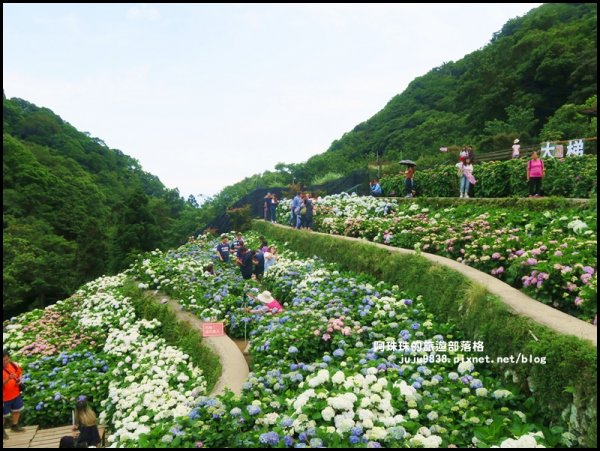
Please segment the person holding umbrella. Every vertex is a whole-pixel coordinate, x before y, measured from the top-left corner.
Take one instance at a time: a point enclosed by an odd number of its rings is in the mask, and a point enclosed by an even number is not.
[[[399,163],[408,166],[404,173],[405,175],[405,179],[404,184],[405,188],[406,198],[410,198],[414,197],[414,185],[413,180],[414,174],[416,170],[416,164],[411,160],[401,160]]]

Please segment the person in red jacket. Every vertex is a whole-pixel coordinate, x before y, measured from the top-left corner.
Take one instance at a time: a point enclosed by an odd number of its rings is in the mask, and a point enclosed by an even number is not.
[[[11,361],[9,352],[6,350],[3,351],[3,415],[4,419],[12,415],[12,423],[11,432],[23,432],[24,430],[18,423],[21,412],[24,406],[21,394],[21,384],[22,369],[15,363]],[[6,433],[3,428],[3,438],[7,438]]]

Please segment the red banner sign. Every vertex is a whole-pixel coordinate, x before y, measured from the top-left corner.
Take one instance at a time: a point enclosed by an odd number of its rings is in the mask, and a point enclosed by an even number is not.
[[[221,336],[225,335],[224,330],[224,323],[202,323],[202,336],[205,337]]]

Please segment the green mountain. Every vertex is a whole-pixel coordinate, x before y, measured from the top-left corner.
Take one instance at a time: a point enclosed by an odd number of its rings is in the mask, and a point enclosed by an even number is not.
[[[246,194],[256,188],[269,188],[283,179],[289,184],[293,179],[308,186],[323,177],[342,175],[376,162],[377,154],[388,162],[403,158],[422,159],[425,164],[440,162],[439,147],[473,145],[476,153],[510,148],[514,138],[519,137],[523,146],[532,145],[547,139],[564,139],[596,136],[596,121],[577,113],[586,108],[594,107],[597,91],[597,4],[565,3],[542,5],[522,17],[509,20],[486,46],[455,62],[447,62],[412,81],[405,91],[391,99],[382,110],[333,142],[327,151],[299,164],[278,164],[275,171],[257,175],[226,188],[221,194],[228,193],[230,205],[239,198],[230,194]],[[215,202],[228,203],[222,195],[216,195]]]
[[[114,149],[110,149],[99,139],[78,131],[48,109],[39,107],[20,99],[3,100],[3,311],[7,316],[32,307],[42,306],[67,296],[83,283],[101,275],[122,270],[138,252],[180,245],[188,236],[196,231],[198,210],[180,197],[178,191],[166,189],[157,177],[143,171],[138,161]]]

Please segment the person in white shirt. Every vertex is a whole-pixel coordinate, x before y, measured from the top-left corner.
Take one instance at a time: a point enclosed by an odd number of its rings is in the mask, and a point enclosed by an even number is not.
[[[514,159],[519,158],[520,152],[520,150],[519,139],[515,139],[512,148],[512,158]]]

